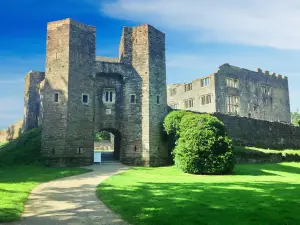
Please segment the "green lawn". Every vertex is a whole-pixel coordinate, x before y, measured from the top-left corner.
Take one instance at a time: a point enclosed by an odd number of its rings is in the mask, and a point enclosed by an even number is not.
[[[24,209],[24,204],[28,196],[31,191],[37,184],[55,179],[78,174],[83,173],[90,170],[79,168],[45,168],[38,166],[11,166],[9,167],[0,169],[0,222],[16,220],[20,218],[20,216]]]
[[[0,147],[6,144],[8,142],[0,142]]]
[[[250,147],[234,146],[234,151],[237,152],[243,152],[247,151],[254,152],[270,153],[280,154],[285,155],[289,154],[290,155],[300,155],[300,150],[286,149],[282,150],[266,149],[258,148],[254,147]]]
[[[203,224],[212,225],[224,224],[229,225],[244,225],[249,224],[262,225],[266,224],[271,225],[293,225],[300,224],[300,163],[282,163],[280,164],[259,164],[237,165],[235,171],[235,175],[229,176],[205,176],[184,174],[174,167],[150,168],[136,168],[114,176],[108,179],[98,187],[97,194],[109,207],[120,214],[124,219],[133,224],[137,224],[141,225],[146,224],[152,225],[157,224],[162,225],[166,224],[179,225]]]

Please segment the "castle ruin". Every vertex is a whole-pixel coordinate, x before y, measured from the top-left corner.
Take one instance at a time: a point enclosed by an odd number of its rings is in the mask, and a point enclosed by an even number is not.
[[[228,64],[224,64],[220,66],[218,71],[208,76],[199,78],[189,83],[168,85],[168,105],[175,109],[180,109],[193,111],[197,112],[218,113],[233,115],[274,122],[278,122],[291,123],[290,104],[289,96],[288,79],[287,77],[267,71],[264,72],[260,69],[253,71],[237,67]]]

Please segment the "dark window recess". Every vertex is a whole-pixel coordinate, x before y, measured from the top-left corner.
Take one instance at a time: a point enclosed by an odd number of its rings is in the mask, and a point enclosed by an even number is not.
[[[112,102],[113,94],[114,93],[110,92],[110,102]]]
[[[159,97],[161,96],[157,95],[157,104],[161,103],[160,102],[160,98]]]
[[[108,102],[109,96],[109,92],[106,92],[106,102]]]
[[[54,93],[54,102],[56,102],[57,103],[59,98],[59,94],[58,93]]]
[[[132,103],[136,103],[136,96],[135,95],[131,95],[130,102]]]
[[[83,152],[83,148],[79,147],[78,149],[77,147],[77,152],[78,154],[82,154]]]
[[[55,149],[53,147],[52,152],[52,154],[55,155]]]
[[[82,96],[82,102],[86,104],[88,103],[88,95],[84,94]]]
[[[134,147],[134,151],[136,152],[137,151],[137,147],[135,145]]]

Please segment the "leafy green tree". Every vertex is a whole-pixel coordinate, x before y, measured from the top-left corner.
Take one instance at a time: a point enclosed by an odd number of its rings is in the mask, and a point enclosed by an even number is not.
[[[95,135],[95,141],[108,140],[110,140],[110,133],[106,131],[99,131],[101,132],[97,132]]]
[[[291,114],[292,120],[292,124],[295,126],[300,126],[300,114],[297,110],[297,112],[292,112]]]

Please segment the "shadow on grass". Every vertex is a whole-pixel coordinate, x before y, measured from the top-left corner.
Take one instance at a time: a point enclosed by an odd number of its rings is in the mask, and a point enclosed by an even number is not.
[[[300,167],[296,167],[290,166],[283,164],[237,164],[235,168],[234,175],[238,175],[257,176],[270,176],[279,175],[278,172],[290,173],[295,174],[300,174]]]
[[[138,183],[138,185],[133,187],[119,189],[115,186],[101,184],[100,188],[97,193],[100,198],[111,208],[122,215],[124,219],[134,224],[181,224],[263,224],[299,224],[300,218],[300,185],[274,182],[249,183],[245,182],[209,184],[205,183],[196,182],[194,183]]]

